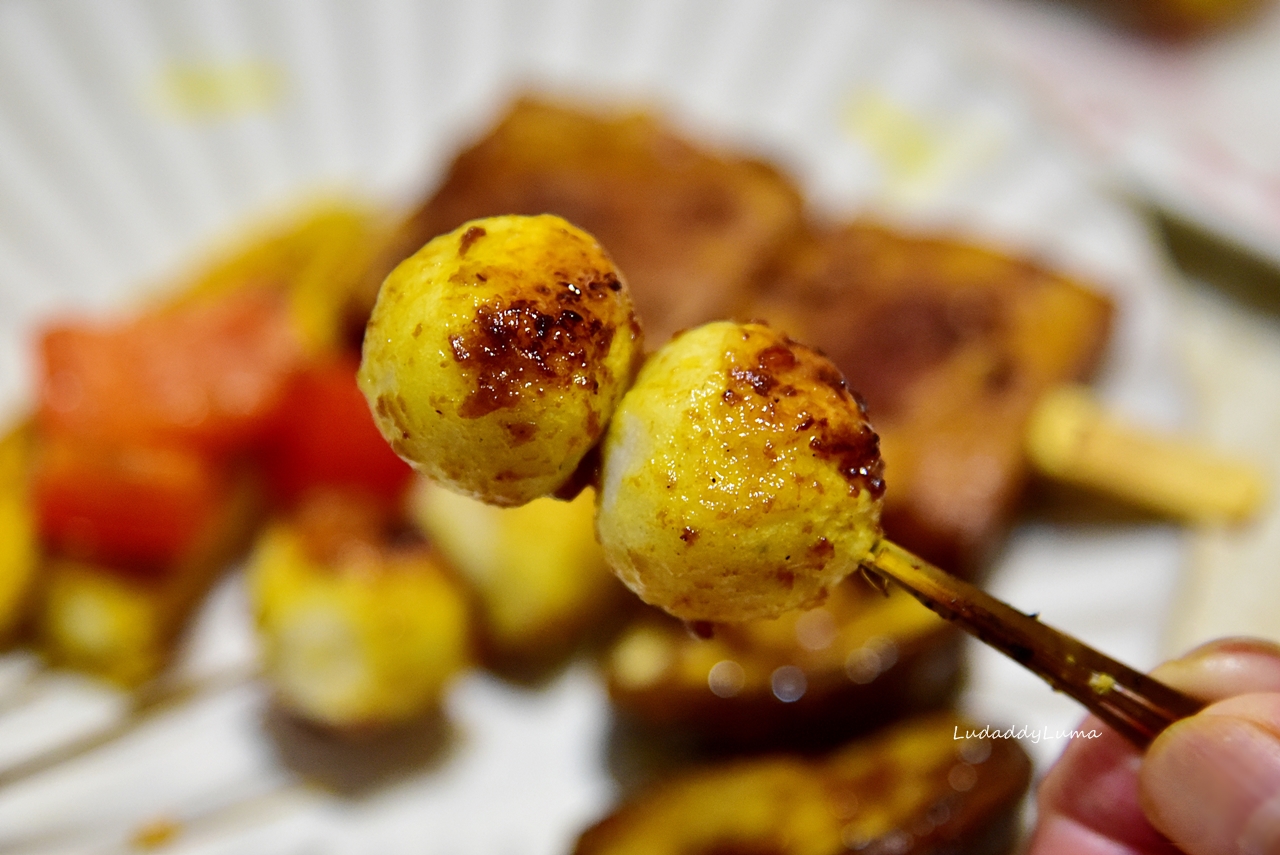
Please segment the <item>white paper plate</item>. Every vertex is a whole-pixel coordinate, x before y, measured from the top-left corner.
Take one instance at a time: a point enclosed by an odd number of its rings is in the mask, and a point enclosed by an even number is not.
[[[140,0],[6,0],[0,14],[0,401],[19,408],[31,393],[30,333],[42,319],[63,311],[103,311],[126,306],[239,221],[307,194],[339,187],[406,202],[436,180],[456,147],[482,129],[513,93],[529,87],[601,99],[643,100],[668,112],[694,135],[773,157],[796,175],[819,208],[834,214],[871,211],[909,227],[938,227],[978,236],[1089,277],[1118,299],[1121,321],[1101,387],[1114,406],[1158,424],[1177,420],[1180,400],[1165,352],[1166,306],[1160,260],[1141,222],[1105,192],[1093,171],[1045,130],[1020,92],[965,54],[947,17],[905,3],[846,0],[479,1],[469,3]],[[360,799],[344,800],[300,787],[278,762],[261,725],[264,691],[251,681],[216,689],[154,717],[105,747],[0,789],[0,846],[53,852],[118,851],[143,822],[164,818],[184,824],[173,852],[555,853],[567,850],[578,829],[608,807],[615,792],[602,759],[608,712],[602,688],[586,669],[573,669],[543,691],[518,690],[479,673],[461,681],[448,704],[460,733],[456,747],[434,765]],[[1057,527],[1042,523],[1018,529],[992,580],[996,592],[1139,667],[1152,666],[1181,554],[1179,535],[1164,527]],[[82,680],[36,674],[29,656],[0,658],[0,771],[58,741],[120,719],[123,698]],[[1069,727],[1080,711],[1017,668],[984,651],[975,654],[967,705],[980,722]],[[184,666],[193,677],[253,666],[254,646],[241,590],[234,578],[217,593],[192,636]],[[1041,762],[1058,753],[1063,742],[1025,745]]]
[[[1169,43],[1115,30],[1064,3],[1013,3],[1006,0],[964,0],[958,11],[990,48],[1032,81],[1067,130],[1087,145],[1135,196],[1277,265],[1280,255],[1280,110],[1280,6],[1266,3],[1242,24],[1188,43]]]

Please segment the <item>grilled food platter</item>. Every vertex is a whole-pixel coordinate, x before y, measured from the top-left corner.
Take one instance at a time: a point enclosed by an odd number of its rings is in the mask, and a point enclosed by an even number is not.
[[[40,577],[0,666],[0,844],[17,851],[565,851],[624,796],[652,794],[581,838],[578,852],[626,851],[628,835],[669,808],[662,780],[695,802],[719,773],[680,773],[689,760],[733,753],[755,799],[779,785],[808,810],[840,820],[809,844],[908,846],[958,838],[995,851],[1010,839],[1030,757],[1043,764],[1065,743],[954,740],[970,724],[1068,731],[1080,713],[1013,667],[972,649],[907,598],[847,584],[818,611],[722,630],[706,641],[638,603],[608,577],[590,529],[590,499],[495,511],[415,480],[370,435],[354,385],[354,342],[385,274],[430,238],[479,215],[555,212],[596,233],[629,279],[652,342],[716,317],[762,318],[823,348],[856,383],[856,367],[914,341],[911,358],[862,377],[873,420],[882,411],[887,470],[909,479],[885,517],[894,538],[1137,666],[1153,666],[1180,556],[1180,534],[1164,517],[1106,514],[1071,520],[1046,500],[1028,510],[1021,432],[1045,390],[1093,375],[1096,395],[1123,418],[1170,427],[1181,404],[1166,352],[1163,265],[1144,227],[1042,120],[1016,87],[967,53],[942,22],[902,4],[814,2],[795,4],[492,3],[488,4],[7,4],[0,12],[6,85],[0,91],[0,286],[5,304],[0,381],[15,424],[4,454],[38,461]],[[964,720],[935,715],[823,760],[752,760],[761,750],[826,749],[868,727],[945,704],[958,693]],[[172,522],[160,531],[93,523],[141,506],[112,487],[120,470],[164,473],[162,501],[141,516]],[[880,773],[940,789],[915,807],[877,803],[867,782]],[[748,798],[723,827],[752,829],[769,812]],[[887,336],[880,346],[857,331],[861,311]],[[135,396],[147,384],[206,396]],[[831,807],[804,792],[844,792]],[[329,443],[305,425],[336,426]]]

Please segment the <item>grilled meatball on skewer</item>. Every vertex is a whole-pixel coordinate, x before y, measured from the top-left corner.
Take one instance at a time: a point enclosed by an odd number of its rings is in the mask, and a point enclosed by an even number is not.
[[[516,506],[562,488],[597,441],[630,380],[642,347],[641,333],[619,273],[596,240],[559,217],[504,217],[473,221],[435,239],[395,269],[383,285],[367,328],[359,380],[379,427],[394,449],[423,473],[457,490],[496,505]]]
[[[604,439],[597,530],[613,570],[643,599],[681,618],[735,623],[820,604],[828,588],[858,568],[879,536],[879,515],[884,486],[877,439],[861,406],[827,358],[762,325],[715,322],[682,334],[653,355],[620,405]]]

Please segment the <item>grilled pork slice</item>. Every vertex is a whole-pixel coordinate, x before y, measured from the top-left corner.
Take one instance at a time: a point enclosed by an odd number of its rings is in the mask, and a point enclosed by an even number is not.
[[[1109,330],[1111,304],[1079,283],[1025,261],[952,240],[906,236],[872,224],[856,223],[809,234],[790,248],[763,278],[750,314],[766,318],[829,355],[868,404],[870,418],[880,436],[887,489],[883,519],[886,536],[953,572],[972,577],[999,539],[1022,494],[1029,468],[1022,448],[1030,414],[1044,392],[1088,373],[1099,357]]]
[[[577,855],[832,855],[852,851],[905,854],[943,851],[979,855],[1009,851],[1015,841],[1017,809],[1030,781],[1031,761],[1014,741],[965,739],[966,730],[977,730],[949,712],[908,721],[821,758],[778,756],[745,760],[695,771],[657,783],[584,832],[574,850]]]
[[[474,218],[504,214],[557,214],[596,236],[627,276],[650,347],[660,345],[675,331],[729,315],[738,305],[753,274],[801,225],[802,202],[797,190],[773,168],[754,160],[699,149],[677,136],[657,119],[644,113],[590,113],[526,98],[519,100],[489,133],[457,156],[439,189],[409,217],[368,279],[373,291],[393,268],[432,238]]]
[[[960,680],[960,637],[952,627],[896,588],[886,597],[857,577],[834,587],[823,607],[786,614],[777,619],[716,626],[710,639],[697,638],[678,622],[653,611],[631,625],[607,653],[604,667],[613,704],[644,733],[688,739],[712,748],[755,749],[782,746],[806,747],[835,744],[862,730],[911,713],[940,706],[950,697]]]

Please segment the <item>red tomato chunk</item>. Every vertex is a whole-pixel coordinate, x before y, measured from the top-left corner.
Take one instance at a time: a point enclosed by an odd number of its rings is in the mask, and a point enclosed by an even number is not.
[[[124,323],[61,325],[48,330],[41,341],[42,373],[38,417],[43,428],[110,443],[173,443],[220,451],[235,451],[259,438],[303,355],[281,298],[252,288],[178,305]]]
[[[356,382],[357,361],[352,357],[341,357],[309,368],[292,381],[279,409],[265,463],[272,494],[284,504],[294,504],[306,493],[317,488],[343,488],[390,505],[398,502],[413,473],[408,465],[396,456],[379,433]]]
[[[58,554],[104,563],[140,574],[155,574],[187,555],[210,527],[227,494],[226,482],[217,467],[195,452],[173,447],[116,446],[91,443],[64,435],[45,436],[35,464],[33,488],[39,531],[48,549]]]

